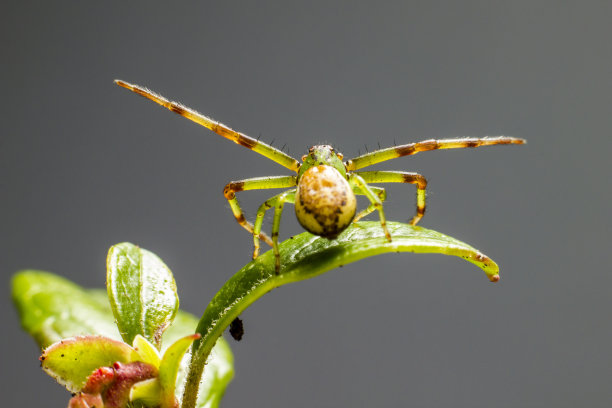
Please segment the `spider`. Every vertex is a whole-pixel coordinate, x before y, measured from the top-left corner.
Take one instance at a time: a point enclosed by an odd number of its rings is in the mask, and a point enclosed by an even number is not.
[[[261,239],[273,248],[276,275],[281,270],[278,241],[280,222],[285,203],[293,203],[298,222],[310,233],[329,239],[334,239],[350,225],[376,210],[379,214],[381,226],[388,241],[393,240],[387,228],[383,205],[386,198],[385,188],[371,186],[370,183],[407,183],[416,185],[416,213],[410,221],[410,225],[416,225],[425,214],[425,196],[427,180],[418,173],[399,171],[356,171],[366,167],[392,159],[431,150],[461,148],[508,144],[525,144],[526,140],[512,137],[457,138],[437,140],[433,139],[376,150],[343,162],[343,155],[328,145],[316,145],[311,147],[301,162],[280,150],[258,140],[236,131],[181,104],[167,99],[143,87],[115,79],[116,84],[132,91],[234,142],[258,153],[296,173],[296,175],[260,177],[228,182],[223,192],[238,223],[252,235],[254,242],[253,259],[258,258]],[[247,221],[236,197],[236,193],[244,190],[287,188],[289,189],[268,199],[258,209],[254,224]],[[274,207],[274,213],[271,237],[261,231],[265,212]],[[356,214],[356,195],[364,195],[371,202],[368,207]]]

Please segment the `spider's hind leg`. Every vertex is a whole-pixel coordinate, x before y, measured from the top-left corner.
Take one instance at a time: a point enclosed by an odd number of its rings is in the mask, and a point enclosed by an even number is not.
[[[351,173],[349,176],[349,183],[354,186],[358,187],[361,192],[370,200],[371,204],[366,210],[366,214],[365,215],[372,211],[367,212],[371,206],[374,209],[378,210],[380,218],[381,225],[388,241],[391,242],[392,240],[391,236],[388,230],[386,223],[386,218],[385,216],[381,198],[379,196],[367,183],[361,176],[355,173]],[[358,215],[362,217],[363,212]]]
[[[417,200],[416,209],[416,213],[413,217],[410,222],[411,225],[416,225],[424,215],[426,207],[425,200],[427,181],[423,176],[417,173],[398,171],[373,171],[369,172],[358,172],[365,182],[374,183],[405,183],[416,184],[417,188],[416,196]]]

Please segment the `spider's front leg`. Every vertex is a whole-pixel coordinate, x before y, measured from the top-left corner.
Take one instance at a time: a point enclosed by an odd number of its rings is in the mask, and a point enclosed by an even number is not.
[[[489,137],[477,138],[473,137],[452,139],[430,140],[386,148],[367,153],[347,161],[345,164],[348,171],[353,171],[395,158],[411,155],[421,152],[442,149],[473,148],[483,146],[518,144],[524,144],[527,140],[511,137],[500,136],[498,137]]]
[[[386,222],[386,218],[385,216],[381,198],[374,191],[361,176],[355,173],[351,173],[349,176],[349,183],[354,186],[358,187],[363,194],[369,199],[374,209],[378,210],[380,218],[381,225],[388,241],[393,241],[387,227]],[[363,216],[360,212],[359,216]],[[368,211],[369,208],[364,211]]]
[[[274,177],[262,177],[229,182],[224,189],[224,196],[228,201],[235,218],[238,223],[250,233],[254,235],[254,225],[247,221],[241,208],[236,198],[236,193],[242,191],[264,189],[283,188],[294,187],[296,184],[296,176],[278,176]],[[268,245],[273,246],[273,240],[264,233],[258,232],[256,237],[258,246],[259,239],[263,239]]]
[[[278,246],[278,239],[280,227],[280,221],[285,202],[294,203],[295,197],[296,189],[291,189],[275,196],[265,201],[258,209],[253,233],[254,241],[254,247],[253,260],[259,255],[259,238],[265,213],[268,209],[275,208],[272,231],[272,245],[275,258],[275,271],[277,275],[280,270],[280,254]]]
[[[425,201],[427,181],[423,176],[417,173],[398,171],[372,171],[368,172],[358,172],[365,182],[370,183],[405,183],[416,184],[417,187],[416,198],[417,196],[416,213],[409,223],[412,225],[416,225],[424,215],[426,207]]]

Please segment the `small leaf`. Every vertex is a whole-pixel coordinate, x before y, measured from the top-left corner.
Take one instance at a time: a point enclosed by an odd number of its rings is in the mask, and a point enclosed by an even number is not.
[[[160,404],[161,387],[160,386],[159,378],[154,378],[146,380],[134,384],[130,390],[129,399],[131,401],[138,401],[142,403],[146,406],[159,406]]]
[[[178,400],[175,395],[175,386],[182,359],[185,353],[191,345],[193,341],[200,338],[200,334],[194,334],[182,338],[173,343],[166,351],[163,356],[159,369],[159,378],[161,389],[161,408],[171,408],[178,407]]]
[[[12,279],[12,297],[20,316],[21,322],[24,329],[33,336],[39,346],[44,348],[64,338],[82,335],[97,334],[116,339],[120,337],[109,307],[106,294],[101,302],[99,292],[92,293],[59,276],[47,272],[32,270],[25,270],[17,273]]]
[[[158,350],[149,342],[145,338],[140,335],[136,335],[133,343],[133,347],[139,355],[139,361],[145,362],[155,367],[159,367],[161,360]]]
[[[81,336],[62,340],[45,349],[40,359],[42,367],[47,373],[72,392],[77,392],[83,389],[88,377],[97,369],[101,367],[111,367],[115,362],[129,363],[137,360],[139,356],[134,349],[122,342],[101,336]]]
[[[162,332],[168,327],[175,315],[179,305],[175,282],[171,272],[163,262],[154,254],[129,243],[121,243],[110,248],[107,259],[107,288],[111,306],[123,339],[131,345],[137,333],[141,335],[160,349]]]

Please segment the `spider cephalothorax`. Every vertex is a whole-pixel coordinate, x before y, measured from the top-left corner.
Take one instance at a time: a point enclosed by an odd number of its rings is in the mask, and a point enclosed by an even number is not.
[[[308,154],[302,157],[302,163],[285,153],[267,144],[236,131],[176,102],[171,101],[140,86],[117,80],[117,84],[153,101],[180,115],[189,119],[236,143],[248,148],[295,172],[297,175],[252,178],[228,183],[225,187],[224,194],[238,223],[253,235],[254,244],[253,259],[259,255],[260,238],[273,247],[275,257],[276,273],[280,271],[280,255],[278,243],[281,216],[285,203],[294,203],[298,221],[309,232],[331,239],[336,237],[352,223],[378,209],[381,225],[388,240],[392,239],[387,227],[382,203],[386,198],[385,188],[371,186],[368,183],[413,183],[417,186],[416,214],[409,223],[415,226],[425,213],[425,199],[426,179],[420,174],[401,171],[356,171],[368,166],[395,158],[430,150],[474,147],[503,144],[523,144],[526,140],[504,136],[494,137],[429,140],[381,149],[360,156],[342,163],[343,156],[328,145],[317,145],[310,148]],[[247,221],[234,193],[248,190],[290,188],[265,201],[259,208],[253,224]],[[261,231],[265,211],[275,209],[271,237]],[[370,202],[369,206],[356,215],[356,195],[365,195]]]

